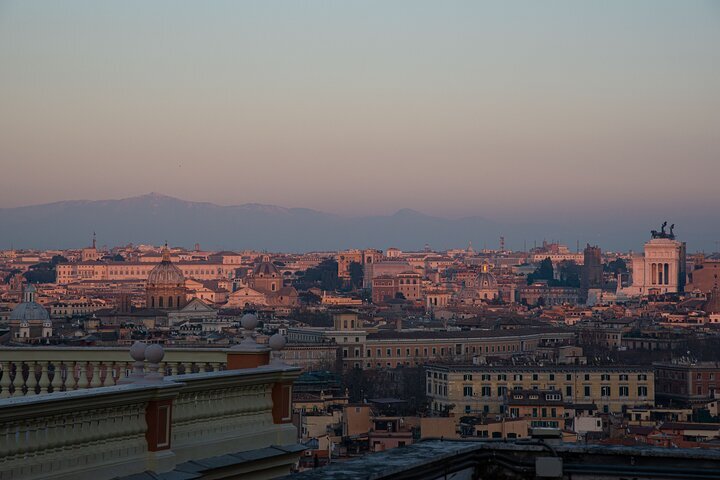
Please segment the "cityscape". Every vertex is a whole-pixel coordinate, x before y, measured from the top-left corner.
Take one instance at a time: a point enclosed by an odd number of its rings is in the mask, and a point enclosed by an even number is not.
[[[437,2],[206,2],[108,2],[101,5],[71,0],[66,3],[0,2],[0,215],[0,480],[390,479],[720,479],[720,107],[720,6],[715,2]]]

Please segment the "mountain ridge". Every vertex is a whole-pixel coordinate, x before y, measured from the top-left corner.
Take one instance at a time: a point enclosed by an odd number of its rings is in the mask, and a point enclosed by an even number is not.
[[[519,250],[545,238],[560,238],[572,247],[576,242],[597,244],[606,249],[633,249],[637,251],[647,239],[650,226],[616,219],[603,223],[589,217],[580,222],[562,224],[545,222],[521,223],[499,222],[476,215],[452,219],[427,214],[407,207],[386,215],[345,216],[306,208],[291,208],[259,203],[228,205],[191,201],[154,192],[142,195],[117,199],[93,200],[72,200],[0,209],[0,248],[78,248],[89,244],[92,232],[97,232],[100,244],[119,245],[130,243],[147,243],[162,244],[166,239],[174,245],[190,247],[197,243],[208,249],[253,249],[294,252],[313,251],[332,251],[350,248],[386,248],[391,245],[406,250],[420,249],[427,244],[436,249],[463,248],[470,242],[478,248],[497,248],[500,236],[505,236],[507,248]],[[691,231],[697,241],[717,237],[713,224],[703,220],[692,226],[687,221],[681,230],[687,237]]]

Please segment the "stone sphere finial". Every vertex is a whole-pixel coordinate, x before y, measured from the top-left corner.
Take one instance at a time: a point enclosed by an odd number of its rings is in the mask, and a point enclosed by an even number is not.
[[[138,341],[133,344],[130,349],[130,355],[135,361],[140,362],[144,361],[146,357],[146,353],[147,345],[143,342]]]
[[[162,346],[158,344],[152,344],[147,347],[145,351],[145,357],[149,363],[148,368],[149,372],[144,376],[144,381],[148,383],[162,381],[164,376],[163,372],[160,371],[160,363],[164,357],[164,350]]]
[[[251,313],[246,313],[241,319],[241,324],[244,330],[253,330],[258,326],[259,320],[256,315]]]
[[[276,333],[270,337],[268,342],[268,346],[272,349],[271,356],[270,366],[285,366],[285,364],[282,360],[281,355],[281,351],[285,346],[288,340],[282,334]]]
[[[145,357],[148,362],[156,364],[161,362],[164,357],[165,353],[163,347],[158,344],[153,344],[148,346],[145,350]]]
[[[285,346],[287,342],[286,337],[280,334],[281,333],[276,333],[269,338],[268,345],[273,351],[278,351],[282,350]]]

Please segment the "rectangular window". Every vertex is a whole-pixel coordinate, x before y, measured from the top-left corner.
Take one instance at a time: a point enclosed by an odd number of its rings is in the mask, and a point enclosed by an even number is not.
[[[464,386],[463,389],[463,393],[464,397],[472,397],[473,395],[473,390],[472,386]]]
[[[627,386],[620,386],[619,389],[619,396],[624,397],[628,397],[629,395],[629,387]]]
[[[601,389],[601,396],[604,397],[610,397],[611,395],[611,387],[609,386],[602,386]]]
[[[638,389],[638,396],[641,397],[647,397],[648,393],[648,387],[646,386],[639,386]]]
[[[591,387],[589,386],[584,386],[584,396],[586,397],[590,397],[591,393]]]

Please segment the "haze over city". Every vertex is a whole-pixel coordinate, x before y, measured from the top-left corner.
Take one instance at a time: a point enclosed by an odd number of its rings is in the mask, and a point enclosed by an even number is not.
[[[717,2],[617,1],[591,3],[375,2],[217,2],[210,8],[188,2],[5,2],[0,3],[0,103],[4,106],[0,121],[0,207],[11,207],[65,200],[123,198],[155,191],[189,200],[231,205],[254,203],[310,208],[343,215],[390,214],[404,207],[447,217],[477,215],[497,220],[572,223],[591,216],[633,223],[689,214],[718,221],[716,180],[720,172],[720,7]]]

